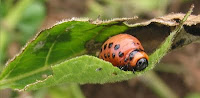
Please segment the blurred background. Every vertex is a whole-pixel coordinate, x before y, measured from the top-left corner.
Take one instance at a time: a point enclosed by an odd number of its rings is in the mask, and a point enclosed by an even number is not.
[[[0,3],[0,72],[5,65],[6,61],[11,58],[18,53],[23,46],[38,32],[46,28],[50,27],[57,22],[67,18],[78,17],[88,17],[93,19],[97,19],[100,14],[100,19],[107,19],[119,17],[128,17],[139,16],[138,22],[145,21],[157,17],[165,15],[172,12],[177,13],[181,12],[186,13],[192,4],[196,5],[192,14],[197,15],[200,13],[200,0],[1,0]],[[76,98],[80,97],[93,98],[148,98],[164,98],[162,97],[170,98],[174,97],[187,98],[200,98],[200,43],[194,43],[180,49],[176,49],[163,58],[162,60],[156,67],[153,72],[146,73],[147,75],[138,77],[127,81],[117,83],[98,85],[100,84],[91,84],[83,85],[79,86],[75,84],[72,85],[64,84],[57,86],[48,88],[44,88],[40,90],[27,92],[19,92],[9,89],[0,90],[0,98]],[[77,96],[78,93],[81,96]]]

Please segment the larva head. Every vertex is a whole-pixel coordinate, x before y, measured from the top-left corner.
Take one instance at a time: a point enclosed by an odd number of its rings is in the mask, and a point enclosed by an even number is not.
[[[135,50],[133,51],[129,54],[130,62],[129,61],[130,65],[131,66],[132,66],[134,70],[134,71],[138,71],[136,70],[140,71],[145,69],[148,65],[148,55],[143,51],[139,51]]]

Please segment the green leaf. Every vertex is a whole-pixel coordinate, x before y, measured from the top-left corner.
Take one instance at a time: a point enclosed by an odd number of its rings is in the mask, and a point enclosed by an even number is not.
[[[137,71],[134,75],[132,72],[126,72],[122,71],[116,67],[113,67],[111,63],[108,63],[95,57],[89,56],[81,56],[77,58],[74,58],[65,62],[59,64],[52,67],[53,73],[56,73],[52,76],[50,76],[44,81],[39,81],[35,84],[31,84],[27,86],[26,86],[25,90],[28,89],[37,89],[45,85],[46,87],[47,85],[49,86],[58,84],[63,83],[78,83],[82,84],[89,83],[101,83],[99,84],[114,82],[130,79],[136,75],[138,75],[142,74],[147,71],[153,68],[158,61],[168,52],[173,42],[173,39],[177,33],[178,33],[181,28],[183,24],[182,24],[176,28],[167,38],[160,48],[155,51],[152,55],[150,55],[149,65],[144,71],[138,72]]]
[[[101,84],[106,83],[110,83],[125,80],[129,79],[134,76],[135,76],[131,71],[129,72],[122,71],[118,68],[113,66],[112,64],[105,61],[99,59],[95,57],[91,56],[84,55],[76,58],[71,59],[67,61],[54,66],[52,66],[53,73],[54,73],[53,75],[48,77],[45,81],[39,81],[35,84],[31,84],[25,87],[27,88],[24,89],[30,89],[28,88],[35,89],[39,88],[41,87],[45,85],[45,86],[49,86],[58,84],[63,83],[78,83],[82,84],[89,83],[99,83]]]
[[[144,25],[130,26],[123,23],[125,21],[129,20],[134,18],[125,18],[117,19],[110,21],[99,21],[101,20],[92,21],[88,19],[72,19],[67,21],[61,22],[49,29],[44,30],[37,35],[32,41],[28,43],[21,53],[9,62],[1,74],[0,79],[0,88],[11,88],[21,90],[29,90],[38,89],[42,87],[46,87],[55,85],[63,83],[78,83],[82,84],[89,83],[100,83],[100,84],[120,81],[127,80],[134,77],[134,76],[142,74],[152,69],[160,60],[163,56],[167,54],[171,48],[173,44],[174,39],[176,39],[179,34],[184,22],[191,13],[191,10],[183,20],[178,26],[165,40],[155,52],[150,55],[149,66],[144,70],[140,72],[136,72],[134,75],[131,71],[123,71],[114,66],[110,63],[99,59],[96,57],[89,55],[83,55],[88,54],[99,53],[95,49],[99,49],[103,42],[111,36],[131,30],[143,27]]]
[[[69,59],[78,55],[86,54],[89,51],[87,51],[85,46],[87,42],[93,39],[97,39],[100,35],[108,36],[103,38],[105,40],[110,36],[123,32],[128,28],[123,22],[125,20],[130,20],[128,19],[123,19],[111,21],[108,23],[102,23],[98,24],[90,23],[88,20],[90,19],[75,19],[77,20],[72,19],[71,20],[57,24],[53,27],[49,29],[43,31],[38,34],[35,38],[35,39],[28,43],[26,47],[23,49],[21,53],[12,60],[10,61],[1,74],[0,78],[0,82],[1,88],[5,88],[8,87],[22,89],[28,84],[34,83],[38,80],[42,80],[46,78],[45,76],[52,75],[52,71],[50,67],[51,66],[57,64],[61,62]],[[111,33],[106,34],[104,34],[108,32],[108,31]],[[102,42],[99,39],[98,42]],[[101,40],[103,39],[102,37]]]

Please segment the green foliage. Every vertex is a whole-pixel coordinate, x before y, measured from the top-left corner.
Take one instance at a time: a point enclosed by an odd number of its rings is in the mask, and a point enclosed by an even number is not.
[[[52,67],[53,73],[54,73],[53,76],[49,76],[44,82],[40,81],[39,80],[37,84],[30,85],[25,88],[26,89],[37,89],[43,86],[49,86],[58,84],[63,83],[78,83],[82,84],[89,83],[101,83],[99,84],[114,82],[125,80],[129,79],[135,75],[131,72],[128,72],[122,71],[118,68],[117,67],[113,67],[112,64],[92,56],[88,56],[86,55],[84,56],[83,56],[71,59],[67,61],[56,65]]]
[[[0,21],[1,21],[3,16],[5,16],[6,12],[6,10],[4,2],[0,2],[0,6],[1,4],[0,9]]]
[[[79,85],[75,84],[71,84],[67,85],[63,85],[57,86],[55,88],[55,86],[48,89],[48,90],[47,94],[53,98],[85,98],[82,93],[80,89]]]
[[[85,21],[67,21],[69,22],[64,22],[56,25],[50,29],[45,30],[40,33],[35,39],[35,40],[28,44],[27,46],[19,56],[18,56],[12,61],[6,67],[3,71],[0,77],[1,81],[0,85],[4,88],[4,87],[8,87],[21,89],[23,88],[28,84],[34,83],[37,80],[42,80],[46,78],[44,76],[52,75],[52,71],[50,68],[50,66],[66,60],[76,56],[79,55],[87,53],[87,50],[85,49],[85,45],[88,41],[92,39],[96,39],[100,33],[106,35],[107,32],[109,28],[116,29],[112,31],[111,30],[109,35],[116,34],[122,32],[128,28],[125,24],[118,22],[114,22],[101,24],[99,25],[89,23],[91,22]],[[105,36],[104,41],[106,38]]]
[[[197,93],[190,93],[186,96],[183,98],[200,98],[200,93],[196,92]]]
[[[32,37],[35,32],[37,32],[38,26],[39,28],[41,24],[44,19],[46,13],[44,3],[42,2],[40,2],[37,0],[35,1],[28,7],[27,8],[23,13],[21,21],[18,23],[16,28],[20,31],[17,32],[20,32],[21,38],[20,36],[21,42],[21,43],[25,44],[30,37]]]
[[[107,37],[120,33],[132,28],[122,22],[128,19],[127,18],[123,19],[119,19],[108,21],[103,22],[98,20],[96,21],[90,21],[87,19],[72,19],[67,21],[61,22],[49,29],[44,30],[37,35],[34,40],[28,43],[21,53],[8,63],[2,73],[0,77],[0,88],[10,88],[22,90],[29,90],[38,89],[42,87],[46,87],[55,85],[63,83],[78,83],[82,84],[89,83],[100,83],[100,84],[120,81],[127,80],[135,76],[135,75],[139,75],[153,68],[158,61],[169,51],[172,45],[174,39],[181,29],[184,22],[190,14],[191,10],[190,11],[181,22],[179,26],[169,35],[160,47],[150,56],[149,65],[145,70],[138,72],[134,74],[130,71],[123,71],[114,66],[110,63],[99,59],[93,56],[83,55],[90,52],[86,46],[92,39],[97,43],[104,43],[102,42],[109,38]]]
[[[131,17],[135,15],[141,16],[149,13],[149,15],[152,11],[156,11],[153,15],[157,14],[157,16],[159,16],[165,14],[166,8],[167,10],[168,4],[171,2],[168,0],[154,0],[153,2],[150,0],[91,0],[93,1],[88,1],[88,8],[89,10],[86,16],[94,18],[97,18],[98,15],[101,15],[101,18],[106,19],[114,17],[125,17],[123,16],[129,17],[127,16]]]
[[[20,43],[19,39],[21,40],[21,44],[24,45],[28,39],[33,36],[40,25],[45,16],[45,10],[44,3],[43,1],[35,0],[20,0],[17,2],[13,4],[13,0],[4,0],[6,1],[2,1],[2,3],[0,7],[0,23],[1,21],[0,30],[0,64],[2,64],[7,57],[6,52],[8,51],[6,50],[9,44],[10,43],[14,41],[19,41]]]

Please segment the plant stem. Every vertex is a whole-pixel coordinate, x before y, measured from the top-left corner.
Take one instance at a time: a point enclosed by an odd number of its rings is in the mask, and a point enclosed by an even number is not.
[[[0,57],[1,55],[0,60],[0,64],[4,63],[2,62],[5,57],[4,49],[5,50],[7,46],[7,45],[12,39],[12,33],[10,32],[14,31],[15,28],[18,23],[22,17],[22,14],[27,7],[34,1],[32,0],[22,0],[18,1],[16,5],[12,8],[8,8],[11,10],[9,10],[7,15],[1,20],[3,21],[0,21]],[[14,1],[10,0],[6,2],[10,3],[9,4],[13,2]]]
[[[7,27],[12,30],[13,29],[15,28],[17,23],[19,22],[22,17],[22,14],[27,7],[34,1],[32,0],[22,0],[18,1],[16,5],[12,8],[10,9],[8,14],[7,15],[3,20],[3,24],[7,26],[5,27]]]
[[[183,73],[184,72],[184,68],[180,68],[180,65],[172,64],[161,63],[157,65],[154,70],[157,71],[170,73],[177,74]]]
[[[70,87],[71,85],[71,90],[74,96],[74,98],[85,98],[85,97],[82,92],[79,85],[77,84],[71,84]]]
[[[7,10],[8,10],[12,7],[13,3],[13,0],[7,0],[5,1],[6,9]]]
[[[170,89],[167,85],[168,84],[163,83],[165,82],[163,81],[159,78],[157,74],[152,71],[149,71],[149,72],[142,76],[140,77],[142,78],[140,78],[142,82],[155,92],[156,94],[162,98],[177,98],[179,97],[175,94],[177,93],[172,92],[174,91]]]

